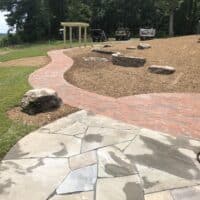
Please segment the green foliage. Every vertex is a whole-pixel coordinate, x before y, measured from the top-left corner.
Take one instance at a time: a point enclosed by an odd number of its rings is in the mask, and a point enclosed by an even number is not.
[[[30,73],[34,71],[34,68],[26,67],[16,67],[12,68],[7,67],[5,68],[1,67],[0,70],[0,123],[0,159],[4,156],[9,149],[22,137],[28,133],[36,127],[34,127],[28,126],[23,124],[14,122],[8,118],[7,114],[6,112],[13,107],[19,104],[20,100],[22,96],[30,87],[27,82],[28,76]]]
[[[26,42],[30,42],[38,40],[45,40],[59,37],[60,21],[78,21],[89,22],[92,28],[103,28],[109,35],[113,34],[118,26],[125,26],[129,27],[134,35],[138,35],[139,28],[145,26],[154,27],[158,30],[158,35],[166,35],[170,26],[171,29],[175,28],[175,33],[176,35],[196,33],[196,28],[198,21],[200,18],[200,0],[55,0],[7,0],[0,2],[0,9],[11,11],[7,18],[8,24],[12,27],[16,27],[17,32],[22,40]]]

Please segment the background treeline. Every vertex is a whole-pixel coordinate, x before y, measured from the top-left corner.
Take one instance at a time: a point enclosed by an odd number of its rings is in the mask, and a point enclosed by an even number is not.
[[[6,10],[11,13],[7,16],[7,21],[11,28],[15,28],[17,33],[14,39],[25,42],[30,42],[40,40],[55,39],[59,37],[60,21],[78,21],[89,22],[92,28],[99,28],[104,29],[109,36],[112,36],[117,27],[121,26],[130,27],[133,36],[137,36],[140,27],[153,27],[157,29],[158,36],[177,35],[183,35],[197,33],[197,26],[200,19],[200,0],[0,0],[0,10]]]

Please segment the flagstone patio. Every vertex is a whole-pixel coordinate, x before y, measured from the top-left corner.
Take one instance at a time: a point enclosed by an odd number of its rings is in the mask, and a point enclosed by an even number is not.
[[[9,200],[35,199],[40,200],[48,199],[55,200],[119,200],[190,200],[199,200],[200,196],[200,165],[196,159],[196,154],[199,150],[200,144],[199,140],[190,139],[184,136],[177,137],[123,123],[104,116],[98,115],[83,110],[58,120],[41,128],[25,137],[12,148],[0,165],[0,199]]]

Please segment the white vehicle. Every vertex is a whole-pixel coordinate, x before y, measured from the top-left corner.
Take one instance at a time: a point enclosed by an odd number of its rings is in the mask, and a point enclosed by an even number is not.
[[[145,28],[141,28],[140,31],[139,35],[140,33],[140,39],[143,40],[155,38],[156,34],[156,29],[151,28],[149,29]]]

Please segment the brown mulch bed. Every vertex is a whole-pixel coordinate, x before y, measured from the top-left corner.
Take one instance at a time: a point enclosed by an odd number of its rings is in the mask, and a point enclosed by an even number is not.
[[[21,112],[21,108],[19,107],[14,108],[7,112],[9,118],[15,121],[19,121],[27,125],[33,125],[39,127],[40,127],[49,123],[55,120],[68,115],[74,112],[78,111],[78,109],[67,105],[63,105],[58,109],[43,113],[40,113],[36,115],[29,115],[23,112]]]
[[[147,58],[147,62],[144,67],[137,68],[131,67],[125,67],[113,65],[111,61],[107,62],[97,62],[93,61],[87,62],[83,60],[83,57],[103,57],[111,59],[110,55],[99,54],[91,52],[91,48],[85,49],[81,49],[65,53],[74,59],[74,65],[65,75],[65,79],[72,84],[89,91],[108,96],[116,97],[120,97],[139,94],[154,93],[192,92],[196,93],[200,93],[200,45],[198,42],[198,36],[186,36],[184,37],[180,37],[165,39],[157,39],[143,42],[150,44],[153,48],[145,50],[128,50],[125,48],[132,46],[136,46],[141,42],[138,40],[133,40],[126,42],[111,42],[113,47],[105,49],[121,52],[128,55]],[[169,75],[165,75],[151,74],[148,70],[148,66],[153,65],[153,64],[160,65],[168,65],[176,68],[176,73]]]

